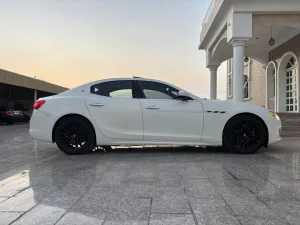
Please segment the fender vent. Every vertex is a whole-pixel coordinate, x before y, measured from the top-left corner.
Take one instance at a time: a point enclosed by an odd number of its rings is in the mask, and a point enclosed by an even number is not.
[[[204,111],[207,113],[219,113],[223,114],[227,112],[225,111]]]

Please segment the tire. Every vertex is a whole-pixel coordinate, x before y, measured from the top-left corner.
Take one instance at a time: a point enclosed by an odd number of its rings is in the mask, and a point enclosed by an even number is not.
[[[266,138],[266,131],[263,122],[256,118],[250,115],[240,115],[230,119],[224,129],[223,138],[223,142],[225,147],[234,153],[243,154],[252,154],[256,152],[264,145]]]
[[[78,155],[87,153],[92,151],[95,145],[95,133],[93,127],[89,121],[82,117],[78,116],[70,116],[65,118],[61,121],[59,123],[55,128],[54,135],[54,139],[59,149],[66,154],[71,155]]]

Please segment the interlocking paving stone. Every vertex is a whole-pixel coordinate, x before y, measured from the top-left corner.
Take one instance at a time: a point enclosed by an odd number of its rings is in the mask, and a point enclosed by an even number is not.
[[[186,164],[188,165],[180,165],[179,168],[180,173],[183,178],[207,178],[206,174],[205,174],[200,166],[201,165],[195,164],[197,165],[192,165]]]
[[[60,152],[55,145],[33,141],[28,134],[28,125],[12,127],[0,126],[0,225],[10,223],[24,225],[31,224],[35,225],[90,224],[116,224],[141,225],[156,224],[239,225],[299,225],[300,217],[300,140],[293,139],[293,148],[286,148],[281,146],[289,145],[289,140],[284,140],[279,145],[273,145],[253,155],[240,155],[230,154],[218,148],[193,148],[189,147],[171,148],[143,148],[117,149],[109,153],[97,152],[80,156],[68,156]],[[17,134],[19,138],[11,138]],[[4,138],[2,134],[11,140]]]
[[[0,203],[1,203],[8,199],[9,198],[4,197],[0,197]]]
[[[287,222],[281,219],[265,218],[264,216],[263,218],[257,217],[240,216],[237,218],[241,221],[242,225],[290,225]]]
[[[182,187],[183,185],[182,180],[179,174],[177,173],[166,173],[162,174],[159,174],[157,178],[157,186],[166,187]]]
[[[103,224],[129,224],[130,222],[133,224],[147,224],[150,213],[150,209],[151,199],[149,198],[133,198],[129,199],[120,199],[117,203],[117,204],[113,206],[105,219],[105,223]]]
[[[15,225],[25,225],[29,224],[32,225],[54,225],[67,211],[68,210],[58,207],[41,204],[39,204],[23,215],[12,224]]]
[[[44,186],[40,187],[36,186],[25,190],[12,197],[1,203],[0,204],[0,211],[8,211],[25,212],[40,202],[49,195],[57,189],[54,187],[47,187]]]
[[[173,196],[162,196],[157,198],[153,198],[152,202],[151,213],[166,213],[164,214],[173,213],[191,213],[191,212],[187,197],[184,195],[175,195]]]
[[[216,215],[198,216],[196,213],[196,220],[198,225],[240,225],[239,221],[238,220],[235,216],[231,215]]]
[[[190,214],[151,214],[150,218],[150,222],[149,225],[194,225],[196,224],[192,215]]]
[[[0,196],[3,197],[10,197],[22,191],[30,186],[30,182],[28,178],[28,177],[23,177],[16,180],[14,180],[1,186],[0,191]]]
[[[20,212],[0,212],[0,225],[8,225],[19,217],[22,213]]]
[[[242,203],[244,204],[234,205],[235,204],[230,205],[235,215],[241,216],[256,217],[274,219],[280,219],[279,214],[271,210],[271,208],[267,206],[267,205],[260,201],[258,201],[254,203],[256,204],[250,204],[252,203],[247,204],[247,202]]]
[[[197,216],[202,217],[208,216],[223,215],[233,215],[233,213],[231,209],[227,203],[224,200],[220,199],[191,199],[189,200],[193,211]]]
[[[300,223],[300,205],[299,201],[279,201],[281,202],[273,201],[266,201],[266,202],[271,208],[274,212],[278,214],[283,218],[291,225],[299,225]]]
[[[184,182],[184,186],[188,197],[191,198],[222,198],[222,197],[209,179],[185,179]]]
[[[104,221],[106,215],[104,214],[98,214],[82,213],[68,212],[55,224],[58,225],[98,225],[102,225]]]
[[[259,199],[264,200],[287,201],[288,200],[296,200],[291,196],[290,196],[278,187],[277,187],[270,182],[262,179],[261,181],[245,180],[242,181],[242,184],[258,197]]]

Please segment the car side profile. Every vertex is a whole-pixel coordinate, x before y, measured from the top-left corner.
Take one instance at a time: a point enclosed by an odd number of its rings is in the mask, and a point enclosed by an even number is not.
[[[32,138],[46,142],[53,142],[57,144],[58,148],[67,154],[82,154],[93,150],[95,146],[144,145],[186,145],[209,146],[223,146],[235,153],[254,153],[262,147],[280,140],[281,121],[277,115],[263,107],[248,103],[217,100],[208,100],[197,96],[171,84],[156,80],[140,78],[122,78],[118,79],[106,79],[85,84],[54,96],[39,99],[35,102],[32,116],[30,122],[30,134]]]

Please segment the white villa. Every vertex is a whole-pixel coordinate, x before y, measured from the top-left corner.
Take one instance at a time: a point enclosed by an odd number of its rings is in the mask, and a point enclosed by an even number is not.
[[[210,99],[216,99],[217,87],[217,72],[218,68],[222,62],[227,61],[227,98],[236,101],[248,101],[263,106],[280,113],[292,113],[299,112],[299,68],[300,46],[300,0],[212,0],[211,4],[203,21],[199,47],[200,50],[206,50],[207,66],[210,70]]]

